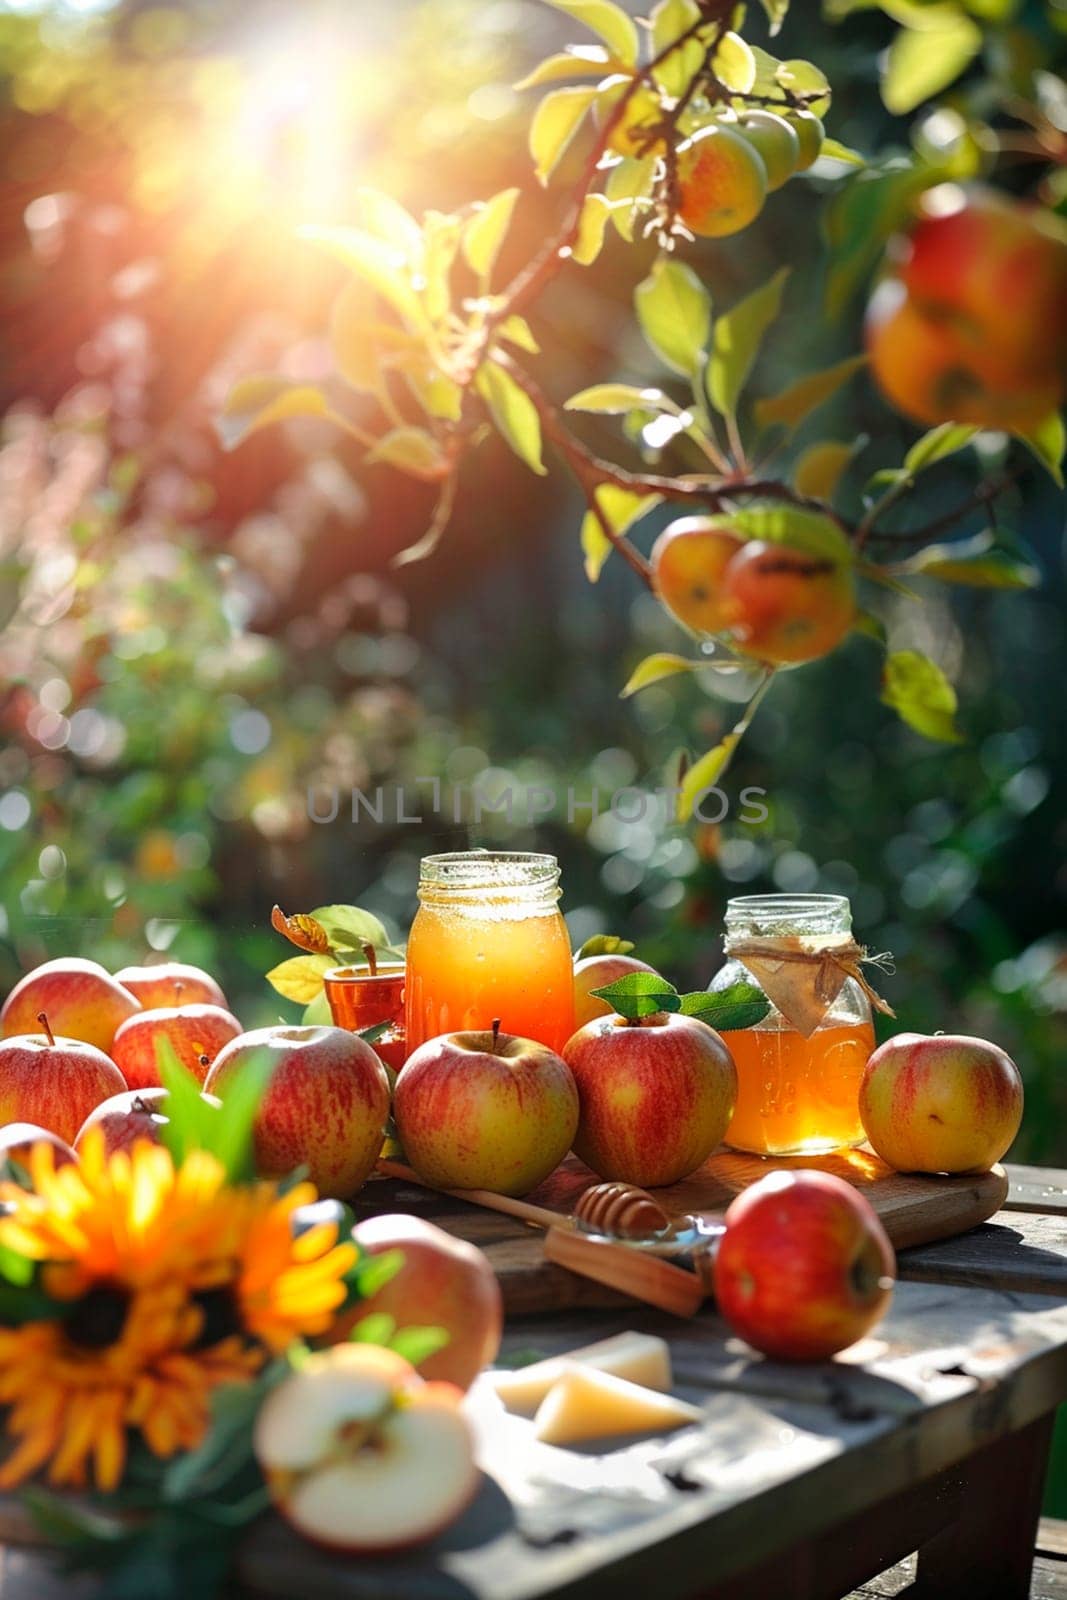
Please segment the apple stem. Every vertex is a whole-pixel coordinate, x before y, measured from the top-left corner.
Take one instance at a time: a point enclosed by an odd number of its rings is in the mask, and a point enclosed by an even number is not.
[[[494,1053],[497,1052],[499,1044],[499,1036],[501,1025],[501,1018],[493,1018],[491,1026],[493,1041],[492,1048]]]
[[[369,969],[370,977],[376,976],[377,970],[377,956],[373,945],[367,941],[362,941],[362,949]]]
[[[174,990],[178,1003],[181,1004],[181,997],[185,987],[184,981],[180,979],[174,980]]]
[[[56,1040],[46,1014],[43,1012],[37,1014],[37,1019],[46,1035],[49,1046],[54,1047],[56,1043]]]

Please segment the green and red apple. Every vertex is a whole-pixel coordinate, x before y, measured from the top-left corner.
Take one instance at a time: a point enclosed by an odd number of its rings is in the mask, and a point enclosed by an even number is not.
[[[80,1040],[108,1053],[119,1025],[142,1009],[140,1001],[102,966],[93,961],[73,956],[48,961],[24,976],[11,991],[0,1012],[0,1036],[29,1035],[37,1031],[39,1014],[46,1013],[56,1037]]]
[[[1006,1154],[1020,1128],[1023,1111],[1023,1083],[1017,1067],[1008,1055],[996,1045],[977,1038],[952,1035],[928,1036],[906,1033],[891,1038],[871,1055],[860,1083],[860,1115],[871,1146],[887,1164],[902,1172],[957,1173],[986,1171]]]
[[[41,1021],[42,1032],[5,1038],[0,1043],[0,1123],[29,1123],[44,1128],[71,1146],[86,1117],[96,1106],[113,1095],[124,1092],[126,1084],[114,1062],[100,1049],[84,1040],[55,1035],[47,1021]]]
[[[167,1114],[168,1091],[161,1087],[146,1087],[117,1094],[102,1102],[89,1114],[74,1140],[74,1152],[81,1155],[92,1129],[102,1135],[106,1154],[110,1156],[120,1150],[129,1150],[139,1139],[161,1144],[162,1131],[169,1121]],[[221,1102],[216,1097],[204,1094],[203,1100],[221,1111]]]
[[[612,1007],[608,1002],[596,996],[592,991],[605,986],[631,973],[640,972],[653,973],[653,969],[643,962],[626,954],[616,953],[604,953],[589,956],[576,961],[574,969],[575,1015],[575,1031],[597,1017],[611,1015]]]
[[[196,966],[175,961],[153,964],[126,966],[115,974],[116,980],[133,993],[145,1008],[180,1006],[198,1003],[212,1005],[228,1010],[228,1002],[219,984],[208,972]]]
[[[227,1010],[214,1004],[191,1003],[144,1010],[129,1018],[117,1030],[110,1052],[130,1089],[161,1087],[159,1071],[159,1044],[166,1040],[180,1063],[202,1083],[221,1048],[243,1032],[241,1022]]]

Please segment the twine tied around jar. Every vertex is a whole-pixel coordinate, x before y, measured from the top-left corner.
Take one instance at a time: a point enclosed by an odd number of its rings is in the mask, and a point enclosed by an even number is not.
[[[890,951],[872,955],[852,939],[829,942],[802,939],[795,935],[763,939],[729,940],[728,954],[746,967],[781,1014],[805,1037],[809,1037],[826,1017],[847,979],[855,980],[873,1008],[885,1016],[896,1017],[891,1005],[871,986],[862,969],[863,964],[872,965],[887,973],[894,971]]]

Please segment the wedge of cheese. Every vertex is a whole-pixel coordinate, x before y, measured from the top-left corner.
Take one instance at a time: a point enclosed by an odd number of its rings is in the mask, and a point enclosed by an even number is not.
[[[513,1372],[500,1372],[490,1375],[493,1388],[508,1409],[525,1416],[533,1416],[550,1390],[570,1364],[576,1364],[605,1372],[651,1389],[667,1392],[672,1388],[672,1373],[669,1349],[664,1339],[635,1332],[628,1332],[572,1351],[565,1356],[549,1358]]]
[[[702,1418],[700,1409],[596,1368],[574,1364],[564,1370],[539,1406],[535,1420],[535,1436],[542,1442],[557,1445],[570,1445],[625,1435],[667,1432]]]

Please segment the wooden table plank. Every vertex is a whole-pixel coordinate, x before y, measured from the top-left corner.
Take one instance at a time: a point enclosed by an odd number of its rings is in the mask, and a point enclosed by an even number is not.
[[[828,1367],[797,1369],[760,1361],[731,1339],[711,1311],[681,1326],[649,1313],[532,1319],[508,1328],[506,1348],[559,1349],[633,1325],[660,1329],[673,1338],[679,1394],[703,1404],[704,1423],[664,1440],[642,1441],[621,1449],[566,1451],[531,1446],[526,1423],[482,1417],[488,1463],[508,1494],[488,1487],[471,1514],[434,1548],[380,1563],[338,1563],[301,1545],[279,1524],[267,1521],[245,1548],[241,1576],[259,1591],[271,1595],[313,1594],[321,1600],[472,1600],[534,1600],[551,1595],[596,1600],[650,1590],[661,1600],[676,1600],[730,1582],[755,1559],[768,1560],[852,1517],[861,1517],[996,1440],[1025,1429],[1067,1395],[1067,1310],[1043,1298],[904,1282],[878,1335]]]
[[[901,1278],[971,1287],[997,1288],[1024,1293],[1042,1293],[1067,1298],[1067,1222],[1062,1215],[1048,1215],[1008,1209],[989,1222],[954,1238],[900,1252],[897,1259]]]
[[[1003,1209],[1067,1216],[1067,1170],[1008,1164],[1005,1169],[1009,1180],[1009,1194]]]

